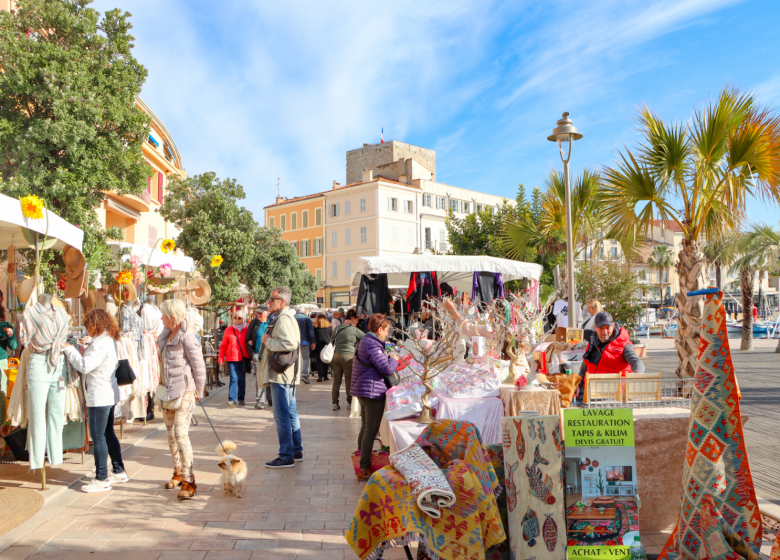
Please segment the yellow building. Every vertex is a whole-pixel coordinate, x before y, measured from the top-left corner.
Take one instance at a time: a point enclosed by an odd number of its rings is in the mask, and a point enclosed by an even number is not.
[[[323,280],[324,256],[324,224],[325,196],[323,192],[310,195],[288,199],[278,196],[275,203],[264,208],[264,224],[269,227],[277,227],[282,230],[282,239],[292,243],[302,262],[316,278],[318,288],[317,297],[320,303],[324,302],[325,294]]]

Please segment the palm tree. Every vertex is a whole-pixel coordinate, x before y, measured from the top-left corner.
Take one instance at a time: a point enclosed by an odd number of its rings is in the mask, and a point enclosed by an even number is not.
[[[659,294],[661,305],[659,306],[663,307],[663,273],[665,272],[675,264],[673,251],[668,245],[656,245],[653,248],[647,262],[647,268],[658,271],[659,281]]]
[[[755,278],[755,270],[759,271],[759,286],[761,286],[765,272],[771,273],[776,271],[780,262],[780,230],[776,230],[767,224],[761,223],[753,225],[741,235],[738,245],[741,256],[733,265],[732,270],[739,270],[743,304],[743,321],[742,350],[752,350],[753,346],[752,328],[753,282]],[[780,343],[775,351],[780,353]]]
[[[546,252],[560,253],[566,250],[565,236],[566,228],[565,186],[563,173],[552,169],[545,182],[545,190],[542,201],[542,214],[537,218],[524,214],[506,223],[500,235],[509,259],[526,260],[529,249],[536,249],[539,253]],[[575,245],[575,256],[587,247],[589,239],[598,239],[597,233],[604,228],[603,213],[598,202],[601,179],[597,173],[587,169],[582,174],[574,177],[571,196],[572,214],[572,235]]]
[[[731,266],[737,257],[735,254],[737,247],[737,238],[732,232],[725,235],[710,239],[703,245],[702,250],[708,264],[715,266],[716,272],[716,285],[719,289],[723,290],[722,273],[723,266]]]
[[[615,166],[604,170],[604,189],[601,195],[606,216],[611,226],[610,236],[630,245],[644,239],[656,218],[676,221],[684,236],[676,267],[680,280],[681,291],[677,299],[679,313],[676,343],[680,364],[676,372],[679,377],[693,377],[696,371],[703,299],[698,297],[689,298],[687,293],[705,286],[706,259],[701,250],[701,240],[714,238],[738,230],[745,217],[747,199],[751,195],[780,202],[780,119],[758,103],[753,95],[726,88],[716,99],[696,110],[686,123],[666,123],[646,106],[639,111],[638,122],[643,137],[634,153],[627,148],[619,152]]]

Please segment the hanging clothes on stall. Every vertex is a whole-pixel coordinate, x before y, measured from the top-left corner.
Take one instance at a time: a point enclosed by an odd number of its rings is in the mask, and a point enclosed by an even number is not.
[[[471,298],[473,302],[479,301],[489,305],[496,298],[503,298],[505,294],[502,278],[500,273],[494,273],[482,271],[474,272]]]
[[[122,339],[132,343],[132,352],[128,352],[128,356],[122,356],[122,347],[119,348],[120,357],[128,360],[136,375],[136,379],[132,385],[120,387],[120,401],[117,405],[114,418],[121,418],[125,421],[131,421],[135,418],[144,418],[147,414],[147,394],[151,389],[151,377],[149,371],[148,353],[146,347],[146,342],[143,335],[144,327],[144,322],[134,309],[132,302],[125,302],[119,311],[121,335]]]
[[[153,302],[147,302],[142,305],[139,313],[143,322],[143,330],[152,333],[156,336],[160,335],[164,329],[162,322],[162,314],[158,307]]]
[[[389,313],[391,297],[388,286],[387,274],[377,274],[375,275],[362,275],[359,287],[356,305],[356,311],[359,317],[364,314],[370,315],[374,313],[380,313],[385,314]]]
[[[419,312],[422,307],[422,303],[432,297],[441,298],[441,290],[437,279],[436,272],[413,272],[410,277],[410,282],[407,291],[407,313]]]

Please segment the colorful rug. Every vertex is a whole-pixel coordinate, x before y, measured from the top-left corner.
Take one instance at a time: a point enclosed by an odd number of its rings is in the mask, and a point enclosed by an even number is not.
[[[486,549],[506,539],[495,499],[498,488],[497,478],[478,433],[471,423],[443,420],[432,423],[416,441],[420,446],[429,450],[431,458],[441,468],[455,496],[455,502],[449,509],[443,510],[441,518],[433,518],[423,513],[418,506],[413,491],[402,475],[391,465],[374,473],[367,483],[346,536],[347,543],[361,560],[375,560],[381,557],[385,549],[415,542],[421,543],[427,550],[429,557],[447,560],[482,560]]]
[[[693,381],[691,418],[682,485],[680,511],[677,524],[660,556],[661,559],[735,558],[735,553],[724,540],[723,531],[713,531],[704,521],[719,516],[726,530],[746,542],[756,554],[761,544],[762,526],[744,440],[736,378],[727,335],[725,310],[722,304],[723,292],[706,293],[699,349],[699,367]]]
[[[615,519],[611,520],[588,521],[584,520],[568,520],[567,538],[569,546],[621,546],[623,537],[628,531],[638,531],[638,512],[635,501],[628,502],[615,502],[614,506],[616,510]],[[567,514],[577,512],[578,508],[571,506],[567,509]]]
[[[501,490],[500,494],[496,497],[496,501],[502,524],[504,530],[508,535],[508,514],[505,477],[503,449],[501,444],[486,445],[486,450],[496,474]],[[510,560],[510,554],[509,539],[507,539],[489,548],[486,552],[485,560]]]
[[[780,535],[779,533],[774,544],[771,550],[770,556],[770,560],[780,560]]]
[[[567,556],[566,522],[564,515],[565,503],[563,487],[563,467],[564,447],[561,436],[560,416],[542,416],[537,418],[513,417],[502,419],[503,446],[507,492],[509,538],[512,557],[517,559],[558,560]]]
[[[390,463],[406,480],[416,499],[418,505],[423,512],[435,518],[440,518],[442,514],[442,508],[450,508],[455,501],[455,496],[441,470],[417,443],[397,452],[390,456]]]

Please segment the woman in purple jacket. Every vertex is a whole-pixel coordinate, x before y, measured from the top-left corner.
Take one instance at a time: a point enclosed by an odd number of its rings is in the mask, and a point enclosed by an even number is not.
[[[385,342],[391,327],[391,322],[383,314],[375,313],[369,319],[369,333],[361,339],[354,354],[350,395],[358,398],[361,406],[361,428],[358,440],[358,446],[361,452],[358,478],[364,480],[370,477],[370,459],[374,441],[378,433],[385,406],[385,393],[389,387],[385,380],[396,371],[398,364],[397,355],[393,354],[388,357],[385,350]]]

